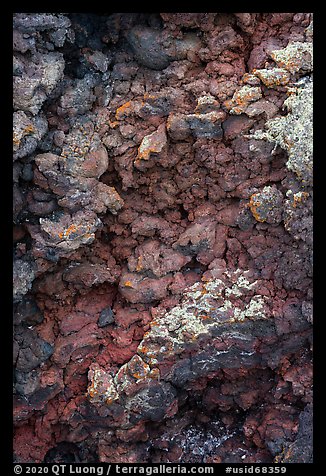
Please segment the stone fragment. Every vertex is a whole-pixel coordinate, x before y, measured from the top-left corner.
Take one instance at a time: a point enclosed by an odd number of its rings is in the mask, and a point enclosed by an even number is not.
[[[97,264],[87,263],[83,263],[85,264],[70,265],[67,271],[63,272],[63,279],[69,283],[80,284],[84,285],[86,287],[90,287],[106,282],[112,283],[116,281],[116,277],[109,268],[103,265]]]
[[[41,363],[46,361],[53,353],[53,346],[48,342],[39,337],[36,333],[29,329],[20,328],[22,329],[16,330],[15,339],[19,346],[19,350],[16,365],[16,370],[24,372],[29,372],[40,366]]]
[[[98,326],[101,327],[105,327],[110,324],[112,324],[115,320],[114,314],[112,308],[110,307],[107,308],[102,310],[99,317],[98,322]]]
[[[298,72],[305,73],[313,71],[313,64],[312,43],[306,42],[289,42],[286,48],[282,49],[276,50],[271,51],[270,56],[276,63],[278,67],[283,68],[293,74]]]
[[[172,281],[172,277],[169,275],[159,278],[153,278],[145,277],[137,273],[123,273],[119,283],[119,289],[121,294],[128,302],[135,303],[148,303],[162,299],[168,294],[168,286]]]
[[[33,298],[29,297],[27,298],[23,298],[21,302],[19,302],[17,306],[14,310],[14,325],[18,325],[24,322],[29,325],[34,325],[39,324],[44,320],[44,316],[36,302]]]
[[[247,107],[252,103],[262,98],[261,87],[251,86],[245,85],[235,92],[232,99],[225,101],[224,105],[228,109],[230,114],[234,114],[238,115],[246,112]]]
[[[48,129],[48,124],[46,119],[41,115],[29,117],[24,111],[16,111],[13,115],[13,156],[14,160],[30,154],[35,150],[39,142],[46,133]]]
[[[226,116],[225,112],[221,110],[215,110],[205,113],[199,113],[184,115],[186,114],[170,114],[167,121],[167,130],[170,137],[174,140],[183,140],[192,135],[196,138],[204,138],[221,139],[223,135],[223,131],[221,125]]]
[[[96,323],[88,323],[77,332],[73,332],[67,336],[59,335],[55,342],[52,358],[59,368],[65,368],[70,361],[78,361],[78,359],[83,359],[88,355],[92,355],[93,352],[98,352],[99,343],[98,332],[98,327]]]
[[[57,29],[66,28],[70,27],[71,23],[68,17],[67,17],[62,14],[36,13],[15,13],[13,20],[13,26],[24,33],[33,33],[36,31],[41,31],[51,29]]]
[[[56,52],[44,54],[38,53],[28,65],[28,73],[26,72],[21,76],[14,76],[13,85],[13,101],[14,109],[32,113],[33,115],[37,115],[41,108],[44,102],[54,89],[57,84],[63,76],[65,62],[62,53]]]
[[[252,137],[258,139],[264,139],[274,143],[287,151],[288,155],[287,168],[295,173],[304,186],[312,185],[313,153],[313,117],[312,113],[313,107],[312,101],[313,97],[313,87],[311,78],[306,78],[297,83],[294,92],[284,101],[284,107],[286,107],[288,112],[285,116],[277,117],[266,122],[266,132],[256,131]]]
[[[161,70],[166,68],[169,64],[171,60],[160,41],[161,37],[160,31],[144,27],[136,26],[128,32],[127,38],[138,62],[144,66],[156,70]]]
[[[219,110],[220,106],[220,104],[215,98],[215,97],[210,94],[205,95],[201,96],[197,99],[197,105],[194,111],[195,113],[200,114],[206,114],[215,111]]]
[[[92,403],[103,403],[110,404],[119,398],[119,396],[114,384],[113,377],[108,373],[101,369],[98,364],[94,363],[90,367],[88,374],[88,378],[90,382],[87,390],[88,396]]]
[[[312,246],[313,238],[313,217],[312,210],[313,202],[312,197],[308,192],[300,191],[295,193],[291,190],[288,190],[286,194],[287,199],[285,200],[284,207],[284,228],[293,236],[295,240],[301,239]]]
[[[300,463],[313,463],[313,455],[312,451],[313,445],[313,412],[312,405],[308,404],[300,414],[299,419],[299,428],[296,436],[294,442],[287,442],[284,446],[282,452],[275,457],[275,463],[281,464],[282,463],[289,463],[293,462]]]
[[[201,42],[197,35],[192,33],[184,34],[182,39],[178,40],[172,39],[166,36],[166,32],[144,26],[140,26],[136,25],[126,34],[127,40],[131,47],[138,62],[148,68],[156,70],[162,70],[168,67],[171,61],[184,59],[189,55],[193,55],[201,48]]]
[[[91,75],[86,74],[84,78],[69,82],[72,84],[68,84],[64,93],[60,98],[59,105],[57,111],[60,116],[65,116],[67,115],[72,117],[81,114],[87,113],[91,108],[96,99],[96,97],[93,92],[93,89],[96,84]]]
[[[150,134],[144,137],[138,149],[138,153],[137,158],[135,162],[135,166],[140,160],[148,160],[152,154],[159,154],[167,144],[166,127],[164,123],[159,126],[157,130]]]
[[[252,117],[258,116],[262,114],[266,115],[267,119],[273,118],[277,114],[279,110],[277,106],[273,103],[264,99],[258,99],[260,100],[254,102],[247,107],[245,113],[247,116]]]
[[[186,116],[186,120],[189,125],[192,135],[196,138],[202,138],[200,137],[208,138],[221,139],[223,135],[223,131],[221,127],[221,122],[225,119],[226,115],[224,111],[220,110],[218,111],[214,111],[203,114],[192,114]]]
[[[280,68],[273,68],[269,69],[253,69],[252,74],[256,76],[261,80],[263,84],[269,88],[273,88],[276,86],[284,86],[289,83],[290,79],[290,73],[286,69]]]
[[[28,227],[32,237],[35,241],[34,248],[34,252],[35,256],[41,256],[48,260],[56,262],[62,256],[64,256],[77,249],[81,246],[89,244],[93,242],[95,238],[95,232],[102,223],[94,212],[84,212],[80,211],[75,214],[64,214],[54,215],[50,218],[39,218],[39,225],[29,225]]]
[[[13,265],[13,296],[14,302],[19,302],[27,292],[31,289],[35,276],[35,267],[32,262],[21,259],[15,259]]]
[[[134,255],[129,258],[128,263],[128,267],[131,272],[146,273],[150,272],[157,277],[161,277],[173,271],[178,271],[190,261],[191,257],[182,254],[164,245],[158,241],[146,241],[144,244],[136,248]]]
[[[282,219],[283,212],[282,208],[283,200],[283,196],[281,192],[275,187],[268,186],[263,188],[261,192],[257,192],[250,197],[249,205],[252,213],[255,219],[260,222],[265,222],[276,225],[280,223]]]

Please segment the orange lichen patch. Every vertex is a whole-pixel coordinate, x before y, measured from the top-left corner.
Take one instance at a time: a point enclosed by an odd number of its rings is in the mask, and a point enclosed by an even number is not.
[[[139,256],[137,261],[136,270],[137,271],[139,272],[140,271],[143,269],[142,260],[142,256]]]
[[[139,344],[137,351],[142,354],[147,356],[147,357],[151,359],[155,359],[156,355],[150,350],[150,348],[142,343]]]
[[[300,70],[302,64],[302,60],[300,58],[296,57],[280,59],[280,57],[276,54],[274,54],[278,52],[272,52],[270,56],[272,57],[272,58],[280,67],[292,72],[296,72]]]
[[[144,96],[143,95],[145,101],[148,100],[153,100],[157,99],[157,96],[153,94],[147,93],[145,93]]]
[[[130,109],[132,108],[132,104],[131,101],[128,101],[125,103],[116,110],[116,118],[118,121],[122,119],[131,112]]]
[[[151,153],[155,153],[160,151],[157,144],[154,144],[146,149],[145,150],[145,146],[141,147],[141,144],[138,148],[138,160],[148,160],[151,154]]]
[[[21,139],[19,138],[14,134],[13,139],[13,144],[17,146],[20,144]]]
[[[290,151],[290,149],[294,146],[294,142],[288,138],[286,136],[284,139],[284,144],[285,142],[288,151]]]
[[[253,74],[249,73],[245,73],[242,77],[242,81],[244,84],[257,85],[259,84],[259,79]]]
[[[286,48],[279,50],[275,50],[270,53],[271,58],[273,59],[278,66],[284,68],[290,72],[295,73],[301,70],[308,71],[312,71],[313,55],[313,45],[309,42],[289,42]]]
[[[36,132],[35,131],[35,130],[34,126],[30,125],[29,125],[25,127],[23,132],[25,133],[23,134],[28,134]]]
[[[144,375],[143,375],[139,372],[133,372],[135,373],[130,373],[131,376],[138,380],[141,379],[145,378],[144,377]]]
[[[91,384],[88,388],[87,390],[88,396],[91,396],[89,397],[93,398],[98,395],[98,392],[94,385],[94,379]]]
[[[299,192],[293,195],[293,207],[296,208],[296,206],[304,201],[308,198],[309,194],[308,192]]]
[[[34,126],[30,125],[27,125],[19,134],[15,133],[13,135],[13,143],[15,146],[19,146],[20,143],[22,138],[27,135],[31,134],[35,132],[35,130]]]
[[[166,122],[166,127],[168,131],[169,131],[173,122],[175,118],[172,114],[170,114],[167,119]]]
[[[160,142],[158,141],[152,140],[150,146],[146,138],[144,138],[141,144],[138,149],[138,160],[148,160],[150,156],[151,153],[157,153],[161,151],[162,150],[162,146]]]
[[[283,448],[280,454],[279,454],[274,458],[274,462],[277,463],[281,463],[288,462],[288,461],[293,455],[293,449],[291,446],[286,450],[283,446]]]
[[[257,221],[263,222],[267,220],[265,219],[260,217],[258,212],[257,209],[261,204],[256,198],[257,193],[252,194],[249,201],[249,207],[251,211],[251,212]]]
[[[60,239],[64,238],[68,238],[70,235],[72,233],[77,231],[77,227],[76,226],[72,224],[63,232],[59,232],[58,235]]]
[[[77,230],[77,227],[76,226],[72,224],[72,226],[71,224],[65,232],[65,236],[69,236],[69,235]]]
[[[111,128],[115,128],[119,125],[119,121],[109,121],[109,127]]]
[[[224,106],[232,113],[237,115],[243,113],[246,108],[250,103],[258,100],[262,98],[262,95],[260,87],[253,87],[246,85],[235,92],[232,99],[228,100],[224,102]]]
[[[149,378],[154,379],[159,379],[160,377],[160,372],[158,368],[154,368],[154,370],[153,368],[149,374]]]
[[[256,199],[258,198],[256,198],[258,194],[254,194],[250,197],[249,206],[251,211],[255,219],[260,222],[265,222],[266,220],[266,218],[261,217],[259,214],[257,209],[261,206],[261,202]]]
[[[282,68],[275,68],[271,69],[255,69],[251,72],[261,80],[265,86],[269,87],[282,86],[286,85],[290,79],[290,73]]]
[[[136,354],[132,358],[127,364],[128,372],[131,376],[138,380],[146,378],[150,371],[150,369],[149,365],[144,362],[140,356]]]
[[[123,284],[125,287],[129,287],[133,288],[133,285],[131,281],[128,280],[123,283]]]
[[[110,397],[106,399],[105,402],[107,405],[110,405],[117,399],[115,398]]]
[[[143,334],[143,338],[149,337],[147,336],[150,334],[150,330],[147,331]]]
[[[202,314],[201,313],[198,317],[204,320],[210,319],[212,318],[208,315]]]

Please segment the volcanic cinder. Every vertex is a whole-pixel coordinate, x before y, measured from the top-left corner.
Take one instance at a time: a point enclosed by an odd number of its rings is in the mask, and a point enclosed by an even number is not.
[[[313,86],[312,13],[16,13],[13,19],[14,74],[13,78],[14,240],[14,462],[211,463],[312,463],[312,92]]]

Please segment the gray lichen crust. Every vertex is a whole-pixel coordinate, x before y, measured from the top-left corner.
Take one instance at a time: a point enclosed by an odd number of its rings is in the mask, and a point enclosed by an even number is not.
[[[267,122],[266,126],[268,130],[264,137],[271,141],[273,141],[288,152],[287,168],[295,173],[304,185],[312,185],[313,175],[313,102],[312,98],[313,90],[313,83],[311,78],[303,79],[297,83],[297,87],[294,93],[289,96],[284,103],[288,111],[287,116],[276,118]]]
[[[265,139],[278,145],[287,152],[289,157],[286,165],[288,169],[295,173],[304,186],[312,186],[313,174],[313,81],[312,76],[305,76],[295,83],[294,87],[289,87],[288,90],[289,97],[285,100],[283,106],[288,112],[285,116],[277,117],[266,122],[266,131],[257,131],[252,137],[259,139]],[[272,57],[277,64],[292,73],[305,72],[312,72],[312,45],[309,43],[292,43],[282,50],[276,50],[271,53]]]
[[[187,349],[197,345],[197,340],[210,338],[218,333],[223,326],[243,322],[247,319],[252,320],[267,319],[270,315],[267,297],[256,293],[256,281],[251,282],[247,279],[250,272],[237,270],[233,273],[226,271],[221,278],[211,280],[205,283],[196,283],[185,292],[181,304],[173,308],[158,320],[152,322],[151,329],[145,336],[138,348],[138,352],[150,366],[154,366],[163,359],[182,353]]]
[[[93,366],[89,374],[88,397],[92,403],[104,402],[110,405],[114,401],[124,399],[130,400],[132,396],[144,392],[144,388],[153,386],[153,382],[159,383],[161,379],[160,365],[177,355],[182,359],[187,352],[196,348],[200,356],[199,341],[207,342],[226,331],[229,327],[233,337],[241,341],[250,339],[246,334],[247,326],[242,330],[235,328],[231,330],[232,326],[249,321],[255,322],[261,320],[267,321],[272,317],[268,302],[268,296],[259,293],[259,282],[253,279],[249,271],[237,270],[233,272],[226,271],[220,278],[210,280],[204,283],[198,282],[191,286],[184,294],[181,303],[151,323],[151,328],[145,335],[139,346],[135,355],[127,363],[123,365],[115,375]],[[220,355],[229,353],[229,349],[225,349],[212,354],[207,358],[211,366],[218,366]],[[255,352],[241,353],[244,358],[251,357]],[[170,386],[163,382],[159,384],[166,389]],[[171,383],[175,385],[175,378],[171,376]],[[194,378],[199,373],[193,368]],[[174,400],[170,398],[169,405]]]

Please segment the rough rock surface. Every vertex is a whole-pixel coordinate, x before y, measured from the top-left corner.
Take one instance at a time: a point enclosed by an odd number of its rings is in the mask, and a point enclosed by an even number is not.
[[[15,462],[246,463],[312,463],[312,224],[313,185],[312,168],[312,13],[16,13],[13,20],[14,80],[13,150],[14,292],[14,458]]]

